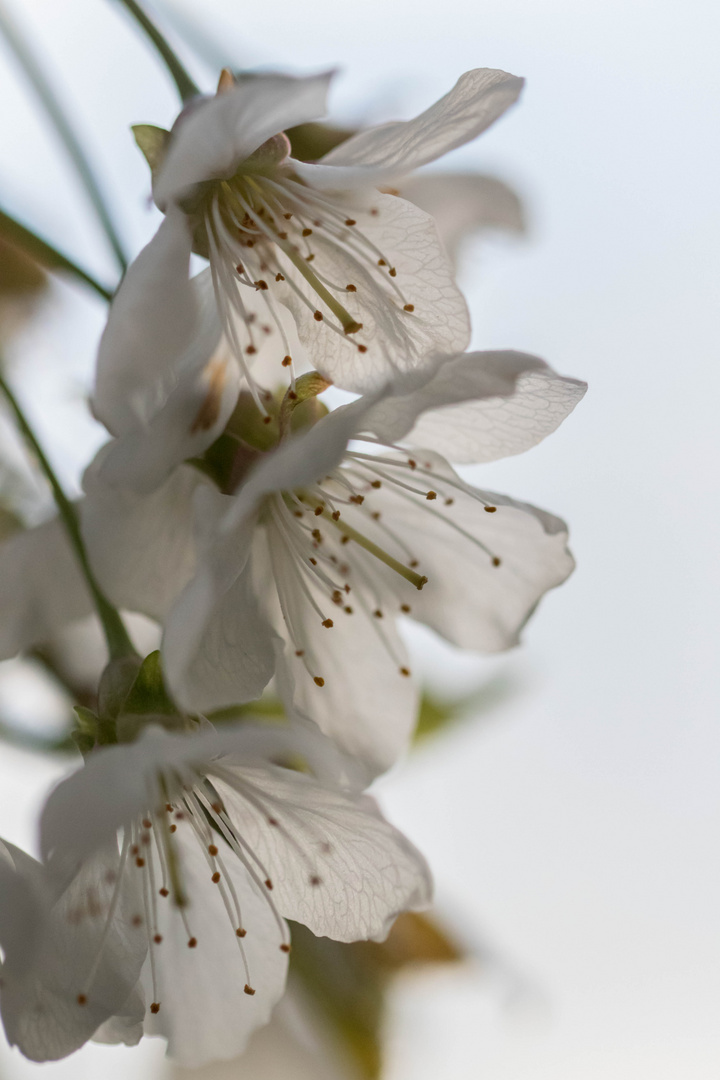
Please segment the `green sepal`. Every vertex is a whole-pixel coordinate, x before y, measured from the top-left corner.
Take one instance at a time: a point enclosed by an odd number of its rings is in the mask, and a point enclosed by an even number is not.
[[[308,122],[288,129],[285,133],[290,142],[292,158],[302,161],[315,161],[322,158],[333,149],[355,134],[355,130],[336,127],[326,124],[314,122]]]
[[[143,661],[126,699],[122,710],[124,714],[162,716],[177,716],[179,710],[167,692],[163,678],[160,651],[156,650],[148,655]]]
[[[96,745],[101,724],[98,716],[90,709],[76,704],[74,710],[77,720],[77,726],[71,733],[71,738],[83,756],[87,755]]]
[[[143,154],[150,168],[154,181],[165,159],[168,150],[171,137],[171,133],[163,128],[148,124],[132,125],[132,130],[136,143]]]

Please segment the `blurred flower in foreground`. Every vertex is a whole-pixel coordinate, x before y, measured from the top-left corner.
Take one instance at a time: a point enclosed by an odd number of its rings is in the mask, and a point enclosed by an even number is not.
[[[41,841],[50,879],[65,886],[59,901],[65,919],[56,917],[51,934],[20,974],[2,987],[2,1006],[8,1037],[35,1061],[65,1056],[94,1034],[102,1041],[136,1043],[143,1033],[165,1035],[170,1055],[190,1065],[240,1054],[252,1030],[266,1022],[283,991],[291,940],[284,916],[305,924],[315,933],[345,941],[385,935],[400,910],[428,904],[431,886],[426,863],[409,842],[383,819],[372,800],[341,783],[332,747],[312,732],[246,727],[177,735],[149,726],[137,742],[98,750],[50,795],[41,822]],[[60,959],[78,950],[77,960],[59,975]],[[313,775],[274,763],[293,760]],[[27,874],[27,857],[14,865],[21,878]],[[120,947],[105,948],[114,935],[121,937]],[[118,829],[122,834],[121,851],[114,845]]]
[[[200,303],[187,274],[191,249],[208,257],[219,322],[236,362],[263,409],[251,371],[261,352],[270,352],[277,365],[293,366],[290,340],[296,329],[310,365],[331,381],[349,390],[365,391],[401,372],[426,367],[434,351],[451,352],[463,349],[469,341],[468,313],[432,220],[414,204],[376,190],[479,135],[518,98],[523,81],[502,71],[482,69],[465,73],[451,91],[413,121],[386,124],[357,133],[314,164],[292,159],[284,129],[324,114],[329,75],[296,80],[282,75],[244,76],[236,86],[228,73],[215,98],[196,100],[179,116],[172,133],[142,126],[135,132],[154,170],[154,196],[167,218],[131,268],[116,298],[101,345],[94,408],[111,431],[114,400],[120,395],[141,421],[161,406],[156,387],[172,383],[172,373],[200,323]],[[291,312],[293,327],[281,313],[278,303]]]

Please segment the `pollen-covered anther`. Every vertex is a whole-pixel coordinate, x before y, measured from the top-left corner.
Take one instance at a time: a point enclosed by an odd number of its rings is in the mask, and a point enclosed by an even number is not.
[[[161,887],[159,890],[159,895],[163,897],[167,897],[169,894],[169,890],[165,887]]]
[[[353,293],[357,291],[357,287],[354,284],[350,283],[346,285],[346,291],[349,292]]]
[[[345,606],[343,609],[345,613],[349,615],[353,613],[353,608],[350,606]]]
[[[175,833],[177,830],[177,825],[173,823],[173,824],[170,825],[169,830],[171,833]]]
[[[488,505],[484,507],[485,512],[492,513],[496,512],[497,508],[496,506],[492,506]]]
[[[279,947],[282,952],[286,953],[290,953],[291,949],[291,945],[286,943],[282,943]]]
[[[315,566],[319,565],[317,559],[313,557],[309,557],[309,561],[311,565]]]
[[[142,821],[142,825],[145,829],[149,829],[152,827],[152,823],[150,819],[146,818],[145,817]]]
[[[150,1006],[150,1010],[152,1014],[157,1014],[160,1009],[160,1003],[156,1002],[152,1002]]]
[[[145,861],[142,857],[137,857],[135,861],[137,868],[141,868],[145,866]]]
[[[363,328],[363,324],[354,320],[346,324],[343,329],[345,334],[348,335],[356,333]]]
[[[388,272],[390,276],[394,278],[395,277],[397,276],[397,271],[395,267],[391,267]]]
[[[334,590],[331,596],[331,601],[339,606],[342,602],[342,592],[339,590]]]
[[[431,490],[427,492],[425,497],[429,501],[435,500],[437,498],[437,494],[435,491]]]
[[[188,948],[192,949],[197,947],[197,940],[195,937],[191,937],[188,941],[187,944]]]
[[[209,844],[207,849],[209,854],[214,857],[218,855],[218,850],[217,846],[213,844]]]
[[[322,321],[324,317],[322,313],[318,310],[315,310],[314,315],[314,319],[317,321]]]
[[[313,875],[309,877],[309,882],[311,886],[316,887],[322,883],[322,879],[317,875]]]
[[[319,505],[315,507],[314,512],[315,516],[321,516],[323,512],[324,506],[325,505]]]
[[[492,558],[492,565],[498,568],[501,564],[501,559],[496,556]]]
[[[344,224],[349,227],[356,225],[356,220],[351,218],[347,218],[346,220],[345,218]]]
[[[371,481],[371,485],[370,486],[375,489],[380,489],[383,483],[379,480],[373,480],[375,481]]]
[[[446,506],[450,506],[454,504],[454,499],[449,497],[445,499],[444,504]]]
[[[337,510],[331,514],[332,520],[336,521],[340,519],[340,512],[341,511]]]
[[[216,884],[220,883],[221,879],[221,874],[217,871],[213,873],[211,877],[211,881]]]
[[[322,626],[326,628],[331,628],[335,625],[334,624],[332,619],[327,618],[322,621]]]
[[[264,279],[260,279],[256,281],[255,280],[254,284],[257,290],[262,291],[266,290],[269,288],[267,283]]]
[[[405,677],[409,677],[411,673],[409,668],[402,666],[404,667],[400,667],[399,671],[401,675]]]
[[[323,539],[322,534],[319,529],[313,529],[311,533],[312,537],[317,543],[321,543]]]
[[[256,990],[249,985],[250,984],[245,984],[244,989],[245,994],[252,996],[255,994]]]
[[[304,650],[300,649],[295,651],[295,656],[299,658],[303,656],[304,656]]]
[[[406,604],[401,604],[400,608],[401,612],[406,613],[410,613],[411,609],[410,605]]]
[[[362,505],[364,501],[364,496],[356,494],[350,496],[349,501],[353,503],[358,505]]]
[[[377,264],[379,267],[383,267],[387,265],[387,261],[382,258],[379,258]]]
[[[142,916],[136,913],[131,919],[131,925],[136,928],[142,926],[143,922]]]
[[[324,679],[322,677],[316,676],[313,679],[314,683],[319,687],[324,687],[325,683]]]
[[[265,415],[263,418],[263,423],[265,424],[269,424],[273,418],[269,415]]]
[[[272,890],[273,888],[273,884],[271,879],[267,878],[264,882],[265,885],[268,890]]]
[[[158,934],[155,934],[153,938],[154,943],[158,945],[162,943],[163,939],[162,935]]]
[[[87,997],[84,993],[77,994],[77,1005],[83,1006],[87,1004]]]
[[[364,353],[363,354],[367,352],[367,346],[360,344],[357,345],[357,349],[360,353]]]
[[[422,590],[423,586],[428,582],[428,577],[423,575],[419,580],[417,587],[418,591]]]
[[[382,618],[383,616],[383,612],[379,609],[377,609],[373,611],[373,613],[374,617],[378,618]]]
[[[245,350],[248,355],[252,355],[256,354],[257,350],[257,348],[253,345],[251,344],[247,346],[246,350]]]
[[[248,932],[243,928],[240,927],[236,929],[236,936],[240,938],[244,938]]]
[[[410,313],[414,312],[415,308],[413,304],[412,303],[408,303],[403,306],[403,310],[409,313]]]
[[[292,363],[292,358],[290,355],[286,355],[285,357],[284,355],[282,362],[282,366],[287,367],[291,365]]]

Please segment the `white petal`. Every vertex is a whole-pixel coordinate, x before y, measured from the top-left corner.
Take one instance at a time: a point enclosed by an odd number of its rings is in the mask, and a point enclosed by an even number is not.
[[[394,614],[399,607],[390,591],[379,601],[359,579],[356,584],[352,568],[363,556],[340,544],[340,533],[323,528],[323,554],[334,554],[340,566],[347,562],[353,589],[338,606],[331,601],[331,589],[314,580],[302,579],[296,560],[291,560],[285,542],[276,529],[268,527],[257,534],[253,551],[253,576],[269,620],[286,645],[277,658],[279,685],[289,711],[297,709],[308,717],[364,770],[365,782],[387,770],[406,750],[417,718],[418,692],[413,680],[403,673],[409,671],[407,653],[396,629]],[[296,633],[292,638],[278,602],[278,592],[283,598],[283,606]],[[334,626],[325,628],[307,593]],[[381,619],[373,614],[380,602],[384,611]],[[323,686],[316,685],[315,678],[323,679]]]
[[[226,782],[217,779],[218,789],[234,823],[272,881],[272,896],[282,914],[306,925],[316,934],[344,941],[385,937],[399,912],[428,905],[433,887],[426,862],[414,846],[382,817],[373,799],[366,796],[353,797],[319,784],[303,774],[272,766],[262,768],[221,763]]]
[[[2,997],[2,1012],[8,1040],[33,1061],[58,1060],[77,1049],[92,1036],[97,1028],[125,1006],[139,977],[147,947],[146,936],[133,927],[132,918],[141,901],[131,882],[124,882],[116,899],[112,921],[106,929],[107,916],[114,893],[119,860],[117,850],[110,847],[85,864],[52,906],[46,918],[42,941],[34,964],[14,978],[5,970]],[[23,852],[7,844],[18,871],[29,879],[44,874],[43,868]],[[83,1005],[77,1001],[80,993],[88,998]],[[48,882],[37,881],[48,890]]]
[[[176,125],[168,153],[156,181],[154,192],[157,203],[163,210],[169,201],[178,199],[195,185],[203,181],[232,176],[239,164],[268,139],[289,127],[321,117],[326,112],[326,95],[332,72],[304,78],[275,75],[257,75],[244,79],[232,90],[207,100],[193,104]]]
[[[466,238],[482,229],[493,228],[523,233],[525,227],[522,206],[516,193],[508,185],[493,177],[474,173],[424,172],[403,180],[400,185],[401,196],[417,205],[434,218],[440,236],[453,261],[457,261],[458,250]]]
[[[211,881],[212,870],[189,824],[179,823],[175,837],[184,887],[190,901],[183,913],[197,946],[189,949],[187,930],[178,910],[168,898],[158,903],[158,929],[164,941],[155,948],[159,1013],[145,1017],[145,1032],[164,1035],[168,1041],[168,1054],[187,1067],[196,1067],[211,1061],[228,1059],[241,1054],[251,1033],[267,1021],[284,988],[288,957],[279,947],[288,934],[283,935],[269,904],[238,859],[223,844],[224,879],[231,878],[239,901],[245,935],[241,940],[236,933],[238,927],[225,908],[220,887]],[[147,969],[144,979],[149,997],[151,986]],[[247,984],[255,994],[244,991]]]
[[[179,210],[172,210],[166,217],[152,241],[141,252],[129,269],[112,304],[107,324],[100,343],[93,403],[94,414],[114,434],[121,434],[147,415],[147,397],[152,398],[159,381],[167,378],[196,332],[198,312],[195,291],[189,280],[189,263],[193,233],[188,219]]]
[[[64,527],[58,518],[42,525],[14,535],[0,546],[0,659],[9,658],[28,646],[44,642],[67,623],[90,614],[94,609],[74,552],[70,546]]]
[[[527,354],[506,350],[470,353],[441,361],[432,377],[423,383],[418,379],[400,382],[366,412],[361,425],[387,443],[403,441],[430,448],[459,463],[481,463],[520,453],[535,445],[556,429],[584,395],[586,383],[557,375],[544,361]]]
[[[303,303],[288,282],[270,285],[278,299],[290,309],[297,323],[299,338],[317,370],[344,389],[360,392],[372,390],[405,373],[433,366],[432,353],[460,351],[466,347],[471,332],[466,304],[454,280],[453,271],[432,219],[413,204],[394,196],[377,194],[373,199],[371,212],[352,206],[352,217],[358,221],[358,232],[375,245],[389,267],[396,269],[396,276],[359,262],[342,248],[329,243],[319,230],[313,248],[316,258],[312,265],[319,275],[341,285],[353,284],[357,291],[343,294],[342,304],[363,329],[349,336],[332,332],[326,324],[315,319],[313,311],[323,307],[314,291],[298,272],[286,272],[310,306]],[[325,318],[334,325],[334,316],[325,311]],[[373,267],[378,255],[370,252]],[[368,350],[362,353],[357,350],[360,344]],[[406,303],[415,309],[404,311]]]
[[[117,606],[161,620],[191,576],[195,565],[192,504],[197,489],[208,486],[207,480],[195,469],[189,466],[180,467],[153,494],[143,496],[127,491],[107,488],[97,477],[97,469],[102,460],[103,450],[86,475],[85,484],[89,496],[80,505],[82,530],[92,566],[103,590]]]
[[[412,476],[419,486],[427,485],[439,496],[433,502],[405,498],[385,484],[369,501],[410,545],[420,573],[428,576],[428,582],[412,599],[412,617],[427,623],[450,641],[463,648],[493,653],[517,645],[523,626],[546,591],[562,583],[572,571],[575,563],[567,549],[567,528],[561,520],[541,510],[494,493],[480,491],[464,484],[443,459],[427,450],[413,452],[419,466]],[[488,513],[475,496],[497,509]],[[420,472],[429,464],[430,476]],[[493,565],[493,558],[500,558],[500,565]]]
[[[502,71],[490,69],[475,69],[463,74],[452,89],[424,112],[412,120],[392,122],[362,131],[341,144],[324,157],[319,165],[296,164],[297,172],[315,186],[339,189],[363,183],[376,184],[402,176],[475,138],[503,114],[517,99],[522,89],[524,80]]]

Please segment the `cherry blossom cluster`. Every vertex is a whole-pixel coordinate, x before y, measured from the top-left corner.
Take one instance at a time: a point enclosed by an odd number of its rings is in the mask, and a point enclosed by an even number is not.
[[[0,657],[11,657],[95,611],[106,620],[110,653],[94,711],[79,708],[77,739],[85,762],[47,798],[40,825],[40,862],[9,843],[0,846],[0,941],[4,954],[0,1006],[8,1040],[36,1062],[63,1058],[91,1039],[134,1045],[143,1035],[162,1034],[171,1055],[187,1066],[237,1056],[283,994],[292,943],[286,919],[341,942],[384,937],[398,913],[428,905],[432,889],[429,869],[417,849],[385,819],[366,787],[406,752],[417,719],[418,685],[401,632],[403,619],[418,620],[459,648],[491,653],[511,648],[545,592],[561,584],[573,570],[565,523],[545,510],[470,485],[454,468],[525,452],[553,432],[584,394],[584,383],[558,375],[538,357],[511,350],[468,352],[471,322],[453,270],[452,247],[488,195],[462,178],[414,172],[481,134],[519,98],[523,80],[496,69],[465,73],[450,92],[416,118],[358,131],[315,162],[294,158],[287,131],[324,118],[330,76],[221,75],[216,95],[191,97],[170,131],[141,124],[134,133],[151,169],[154,201],[165,216],[156,234],[131,264],[113,300],[98,352],[92,410],[111,436],[84,473],[84,496],[74,509],[78,535],[68,535],[67,514],[11,537],[0,549]],[[142,612],[162,628],[159,652],[140,658],[122,629],[122,612]],[[282,701],[285,719],[271,724],[244,708],[270,690]]]

